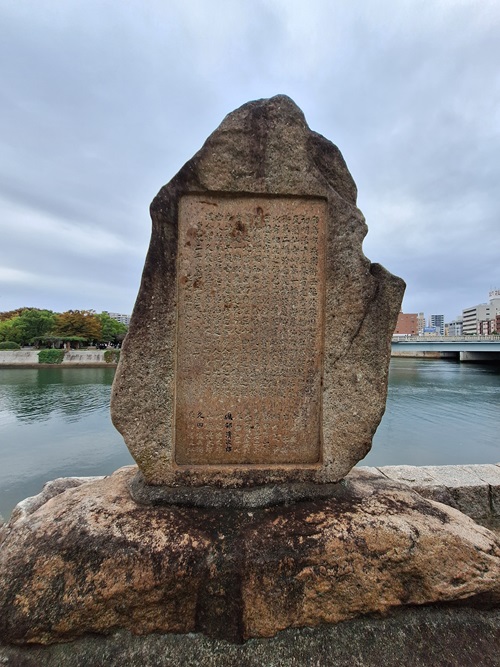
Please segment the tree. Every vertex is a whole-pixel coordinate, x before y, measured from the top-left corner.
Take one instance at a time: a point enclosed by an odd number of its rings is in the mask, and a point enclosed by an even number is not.
[[[32,308],[22,310],[22,314],[18,317],[20,324],[24,343],[36,342],[48,335],[52,330],[56,320],[56,316],[54,312],[49,310],[43,310]]]
[[[103,342],[113,342],[115,343],[123,339],[127,331],[126,325],[110,317],[108,313],[103,312],[95,316],[99,319],[102,328],[102,332],[100,340]]]
[[[10,311],[6,311],[0,312],[0,321],[3,321],[12,319],[22,314],[28,308],[24,307],[23,307]]]
[[[79,345],[78,337],[88,342],[96,341],[101,339],[102,331],[101,324],[94,311],[90,310],[70,310],[56,316],[55,326],[52,333],[56,336],[60,337],[64,340],[68,341],[74,338],[77,348]]]
[[[20,322],[20,316],[16,316],[9,319],[7,319],[0,321],[0,341],[12,341],[21,344],[23,339],[22,328]]]

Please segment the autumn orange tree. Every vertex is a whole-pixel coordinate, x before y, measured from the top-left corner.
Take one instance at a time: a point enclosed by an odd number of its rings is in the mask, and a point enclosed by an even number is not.
[[[68,344],[72,341],[78,347],[80,342],[88,342],[97,341],[101,339],[102,331],[101,323],[93,310],[70,310],[56,316],[56,320],[52,335],[59,337]]]
[[[30,308],[26,307],[22,307],[14,310],[0,312],[0,321],[5,321],[10,320],[16,317],[21,315],[24,311],[28,310],[32,310]]]

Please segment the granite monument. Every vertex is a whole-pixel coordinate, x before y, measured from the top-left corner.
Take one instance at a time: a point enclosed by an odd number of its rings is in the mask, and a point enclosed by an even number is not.
[[[331,483],[342,479],[367,452],[385,408],[390,345],[405,283],[365,257],[361,245],[368,228],[356,204],[356,187],[339,150],[330,141],[310,130],[300,109],[286,95],[248,103],[227,116],[201,149],[158,194],[151,205],[153,229],[140,289],[113,389],[112,416],[148,485],[244,487],[292,482]]]

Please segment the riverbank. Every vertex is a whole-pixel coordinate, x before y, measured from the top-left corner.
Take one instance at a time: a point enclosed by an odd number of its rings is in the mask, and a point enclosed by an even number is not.
[[[63,366],[66,367],[116,367],[117,360],[106,361],[106,355],[107,350],[99,350],[95,349],[87,350],[74,350],[65,353],[61,364],[52,364],[40,363],[38,355],[41,350],[31,349],[22,349],[18,350],[0,351],[0,367],[11,368],[17,368],[21,367],[34,368]],[[109,350],[112,352],[119,352],[116,350]]]
[[[75,350],[65,353],[63,360],[60,364],[43,364],[39,362],[38,357],[40,350],[30,349],[0,351],[0,368],[15,368],[24,367],[31,368],[52,367],[57,365],[61,365],[65,367],[117,367],[117,360],[107,361],[105,357],[106,352],[118,352],[118,350]],[[391,358],[451,359],[456,359],[457,354],[452,352],[414,351],[391,351]]]
[[[38,357],[40,350],[28,349],[11,351],[0,351],[0,368],[18,368],[22,367],[31,368],[51,367],[61,365],[65,367],[117,367],[117,361],[106,361],[105,354],[108,350],[74,350],[65,354],[61,364],[43,364],[39,362]],[[414,351],[391,351],[391,357],[397,358],[451,359],[456,358],[457,354],[446,352],[434,352],[428,351],[424,352]],[[119,352],[114,350],[110,350],[112,352]]]

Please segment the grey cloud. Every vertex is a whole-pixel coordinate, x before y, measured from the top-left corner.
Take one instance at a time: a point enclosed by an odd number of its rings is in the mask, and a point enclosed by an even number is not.
[[[500,82],[498,78],[500,9],[496,2],[381,0],[341,3],[317,0],[306,8],[296,0],[153,2],[115,3],[43,0],[36,3],[5,3],[0,6],[0,217],[2,232],[1,266],[40,277],[31,284],[0,281],[0,311],[27,304],[64,309],[85,303],[98,309],[131,311],[151,230],[147,206],[159,188],[178,171],[229,111],[248,100],[281,92],[291,95],[303,109],[310,126],[338,144],[357,183],[360,203],[370,230],[364,246],[368,256],[407,279],[406,311],[444,312],[448,320],[467,305],[486,300],[488,288],[500,285],[496,246],[498,241],[499,123]],[[103,230],[103,250],[92,255],[92,245],[77,244],[83,233],[97,235]],[[40,233],[13,233],[28,215]],[[48,229],[59,230],[50,241],[44,237],[44,219]],[[74,228],[74,245],[67,242]],[[112,238],[121,252],[112,251]]]

